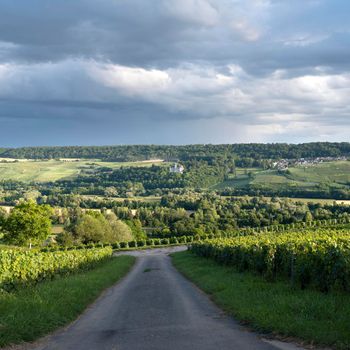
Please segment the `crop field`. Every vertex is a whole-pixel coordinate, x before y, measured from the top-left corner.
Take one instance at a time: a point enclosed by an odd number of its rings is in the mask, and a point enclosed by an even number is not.
[[[349,291],[350,283],[350,266],[349,262],[350,250],[350,232],[348,228],[317,228],[319,229],[300,232],[296,231],[282,234],[263,234],[256,236],[249,236],[198,242],[193,243],[191,250],[198,255],[214,259],[220,263],[234,266],[240,271],[246,270],[261,274],[270,280],[281,279],[288,279],[294,284],[299,286],[303,289],[308,286],[327,292],[332,289]]]
[[[350,161],[340,161],[336,162],[332,162],[322,163],[315,166],[305,167],[298,167],[290,168],[290,177],[297,181],[318,183],[323,182],[335,182],[339,184],[346,184],[350,182]]]
[[[309,188],[314,187],[320,184],[325,183],[331,184],[336,187],[342,187],[347,186],[350,182],[350,161],[337,161],[335,162],[328,162],[306,167],[291,167],[286,171],[280,172],[276,170],[264,170],[252,168],[250,169],[238,169],[236,176],[231,175],[230,178],[216,185],[215,188],[220,189],[227,187],[232,187],[241,188],[250,185],[258,185],[268,187],[281,188],[288,187]]]
[[[49,253],[26,250],[8,249],[0,250],[0,289],[10,290],[21,285],[26,285],[46,279],[52,278],[59,274],[66,275],[77,270],[82,270],[93,267],[100,261],[104,260],[112,255],[112,251],[111,247],[106,247],[102,248],[98,248],[78,250],[50,252]]]
[[[162,160],[131,162],[104,162],[97,160],[86,160],[80,159],[75,161],[59,160],[35,161],[33,160],[10,162],[7,159],[6,162],[0,162],[0,180],[13,180],[27,182],[48,182],[72,178],[84,172],[90,172],[100,167],[118,168],[123,166],[128,167],[143,167],[152,166],[152,164],[162,164],[167,165]]]

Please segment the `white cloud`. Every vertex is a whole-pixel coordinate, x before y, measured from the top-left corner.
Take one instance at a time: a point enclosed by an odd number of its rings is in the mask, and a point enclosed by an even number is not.
[[[149,69],[138,67],[131,67],[87,60],[66,60],[58,63],[36,64],[12,64],[0,65],[0,95],[2,99],[55,103],[66,104],[79,102],[79,108],[94,103],[108,106],[122,102],[131,106],[145,104],[159,108],[165,112],[156,114],[151,118],[167,120],[175,113],[178,119],[198,121],[208,120],[207,125],[218,120],[226,120],[227,128],[238,124],[250,129],[254,135],[260,133],[262,138],[301,134],[305,136],[305,130],[317,130],[323,135],[350,129],[350,107],[348,101],[350,94],[350,73],[332,74],[325,69],[314,70],[314,75],[309,74],[291,78],[282,70],[263,77],[255,77],[246,73],[237,63],[220,68],[189,64],[175,68],[161,69]]]
[[[102,64],[90,63],[88,70],[91,76],[98,82],[108,87],[115,88],[121,93],[127,96],[142,96],[146,97],[149,93],[154,94],[160,93],[168,87],[171,83],[171,78],[167,72],[155,69],[148,70],[143,68],[136,68],[110,64]]]

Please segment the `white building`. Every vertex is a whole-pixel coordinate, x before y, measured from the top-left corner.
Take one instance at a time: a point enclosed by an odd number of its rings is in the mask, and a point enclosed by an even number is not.
[[[173,173],[181,173],[181,175],[184,171],[184,167],[180,164],[176,163],[171,167],[170,168],[170,172]]]

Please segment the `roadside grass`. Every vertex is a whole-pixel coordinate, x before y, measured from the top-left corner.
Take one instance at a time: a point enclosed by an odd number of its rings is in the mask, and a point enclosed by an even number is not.
[[[343,350],[350,348],[350,295],[343,293],[333,293],[325,294],[315,291],[294,289],[286,282],[268,282],[259,276],[248,273],[239,273],[233,268],[220,265],[209,259],[196,256],[189,251],[172,253],[172,261],[176,268],[200,288],[211,296],[214,302],[243,323],[262,333],[268,334],[279,339],[296,338],[308,344],[317,344]]]
[[[112,258],[103,263],[94,269],[84,273],[80,273],[57,279],[50,281],[40,283],[33,287],[24,288],[12,293],[0,292],[0,348],[6,345],[32,341],[53,331],[56,329],[65,325],[76,319],[79,314],[100,295],[103,290],[112,285],[122,277],[129,271],[136,258],[129,256],[121,256]]]

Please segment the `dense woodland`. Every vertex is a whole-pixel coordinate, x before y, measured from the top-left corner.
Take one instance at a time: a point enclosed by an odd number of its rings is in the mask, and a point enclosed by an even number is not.
[[[271,144],[248,144],[200,145],[171,146],[159,145],[136,145],[114,146],[79,146],[57,147],[35,147],[13,148],[0,148],[0,157],[38,159],[73,158],[99,159],[111,161],[134,161],[161,158],[167,160],[177,159],[182,161],[193,160],[203,160],[209,162],[214,161],[219,157],[251,158],[255,160],[266,159],[321,157],[327,157],[346,156],[350,155],[350,143],[345,142],[341,143],[317,142],[315,143],[293,144],[285,144],[281,143]]]

